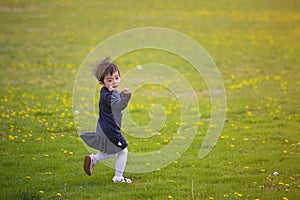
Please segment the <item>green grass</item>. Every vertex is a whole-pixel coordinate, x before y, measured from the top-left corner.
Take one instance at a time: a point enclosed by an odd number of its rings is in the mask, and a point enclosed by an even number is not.
[[[0,103],[0,124],[1,148],[0,180],[1,188],[0,199],[198,199],[297,199],[300,195],[300,140],[299,136],[300,108],[299,54],[300,50],[299,1],[294,0],[282,1],[236,1],[166,1],[161,2],[109,1],[14,1],[0,1]],[[221,136],[212,152],[202,160],[198,158],[198,152],[208,126],[210,114],[210,99],[203,81],[185,61],[165,52],[150,50],[137,51],[123,56],[116,61],[123,73],[137,65],[154,61],[171,65],[189,79],[197,94],[201,116],[197,136],[190,147],[181,157],[168,167],[149,173],[125,173],[134,180],[130,185],[112,184],[111,180],[114,170],[102,164],[97,165],[93,176],[87,177],[82,170],[83,158],[88,152],[78,137],[73,120],[72,109],[72,90],[76,74],[86,55],[102,41],[113,35],[129,29],[148,26],[156,26],[177,30],[193,38],[205,48],[217,64],[225,84],[227,100],[226,120]],[[137,90],[133,96],[129,108],[136,123],[143,125],[149,122],[148,110],[151,103],[161,103],[170,113],[160,137],[153,137],[146,141],[128,136],[129,151],[142,152],[160,148],[168,143],[178,126],[179,114],[176,99],[162,88],[149,85]],[[278,171],[280,176],[273,176],[273,171]]]

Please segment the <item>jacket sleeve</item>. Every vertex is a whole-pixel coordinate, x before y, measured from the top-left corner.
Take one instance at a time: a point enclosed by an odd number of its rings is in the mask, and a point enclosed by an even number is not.
[[[107,95],[107,102],[110,102],[111,108],[113,112],[120,112],[126,108],[131,97],[131,94],[125,94],[121,92],[120,94],[117,92],[113,92],[109,94],[111,95]]]

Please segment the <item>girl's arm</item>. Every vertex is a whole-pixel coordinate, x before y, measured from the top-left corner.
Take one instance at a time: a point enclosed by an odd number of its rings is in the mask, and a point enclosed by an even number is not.
[[[117,92],[113,92],[111,96],[111,106],[113,111],[118,111],[120,112],[126,108],[131,97],[131,93],[130,89],[126,88],[119,94]]]

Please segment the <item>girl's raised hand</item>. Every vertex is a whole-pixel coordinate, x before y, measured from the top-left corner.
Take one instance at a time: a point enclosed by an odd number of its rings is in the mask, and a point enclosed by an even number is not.
[[[122,93],[126,94],[130,94],[131,92],[132,91],[128,88],[124,88],[122,91]]]

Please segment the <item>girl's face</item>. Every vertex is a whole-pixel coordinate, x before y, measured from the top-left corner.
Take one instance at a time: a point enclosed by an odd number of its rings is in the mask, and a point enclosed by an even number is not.
[[[111,75],[109,74],[104,77],[103,83],[100,83],[108,89],[111,90],[113,90],[111,89],[115,90],[119,87],[120,83],[120,77],[118,71],[115,72]]]

